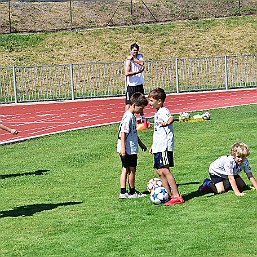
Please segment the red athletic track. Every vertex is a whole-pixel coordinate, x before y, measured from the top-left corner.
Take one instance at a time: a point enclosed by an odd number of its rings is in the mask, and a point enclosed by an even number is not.
[[[12,143],[51,134],[108,124],[119,122],[124,112],[124,98],[109,98],[107,99],[98,99],[43,103],[23,104],[1,105],[0,110],[0,118],[3,124],[9,127],[17,129],[20,133],[17,135],[12,135],[0,129],[0,144]],[[193,93],[174,94],[168,95],[164,105],[170,109],[172,113],[178,113],[184,111],[188,112],[195,111],[204,110],[242,105],[257,104],[257,88],[247,89]],[[153,117],[154,111],[147,105],[145,112],[146,117]]]

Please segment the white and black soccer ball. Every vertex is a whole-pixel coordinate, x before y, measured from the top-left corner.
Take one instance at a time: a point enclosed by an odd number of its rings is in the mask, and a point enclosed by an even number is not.
[[[162,186],[162,183],[160,178],[154,178],[150,179],[147,185],[147,189],[150,193],[154,188],[156,186]]]
[[[202,114],[202,118],[206,120],[209,120],[211,115],[210,114],[209,112],[206,112]]]
[[[158,205],[161,204],[165,203],[168,200],[169,196],[166,190],[163,186],[155,186],[151,192],[150,197],[151,202]]]
[[[185,121],[189,119],[190,118],[190,114],[186,112],[181,112],[179,118],[180,121]]]

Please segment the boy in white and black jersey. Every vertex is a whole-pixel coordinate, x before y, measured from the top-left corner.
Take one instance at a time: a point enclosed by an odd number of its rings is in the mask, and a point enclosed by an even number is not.
[[[253,175],[247,158],[246,157],[251,153],[247,145],[243,143],[236,143],[231,146],[230,155],[222,156],[220,157],[210,164],[209,169],[209,174],[211,179],[206,178],[203,183],[199,188],[199,192],[204,192],[210,190],[215,193],[222,193],[231,188],[237,196],[242,196],[246,193],[240,192],[247,187],[244,181],[238,174],[243,170],[252,184],[256,191],[257,189],[257,184],[256,180]]]
[[[148,105],[148,101],[142,93],[138,92],[131,95],[131,104],[128,110],[124,114],[121,122],[119,128],[118,136],[117,151],[120,156],[122,164],[122,171],[120,177],[120,193],[119,198],[123,199],[130,198],[134,198],[146,196],[139,192],[135,190],[135,176],[137,163],[138,145],[140,146],[142,150],[146,151],[146,146],[142,142],[138,136],[136,128],[136,119],[135,115],[143,111],[144,107]],[[127,194],[126,187],[126,181],[128,177],[130,191]]]
[[[167,191],[171,199],[164,205],[170,205],[174,204],[183,203],[184,200],[178,191],[174,176],[170,171],[170,167],[174,166],[173,156],[174,144],[174,137],[172,123],[175,121],[169,110],[164,106],[164,102],[166,98],[166,95],[164,90],[160,88],[156,88],[150,92],[148,97],[150,106],[156,110],[154,117],[154,126],[153,141],[152,146],[149,152],[154,155],[154,168],[156,168],[163,185]]]

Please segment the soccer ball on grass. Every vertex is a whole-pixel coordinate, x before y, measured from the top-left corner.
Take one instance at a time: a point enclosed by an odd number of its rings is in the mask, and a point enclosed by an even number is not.
[[[151,179],[150,179],[147,185],[147,188],[150,193],[154,188],[156,186],[162,186],[162,183],[160,178],[153,178]]]
[[[167,200],[168,202],[169,196],[166,190],[163,186],[155,186],[151,192],[150,196],[150,200],[155,204],[157,204],[157,205],[165,203]]]

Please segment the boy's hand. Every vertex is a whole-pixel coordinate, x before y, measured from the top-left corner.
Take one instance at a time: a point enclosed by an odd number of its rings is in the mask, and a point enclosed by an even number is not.
[[[240,191],[239,193],[235,193],[237,197],[238,196],[244,196],[246,194],[242,192],[242,194]]]
[[[124,150],[126,149],[121,149],[119,154],[121,155],[119,156],[125,156],[126,151]]]
[[[159,125],[160,123],[160,127],[165,127],[169,125],[167,122],[160,122]]]
[[[16,129],[12,129],[11,128],[10,133],[14,135],[18,134],[18,131]]]

